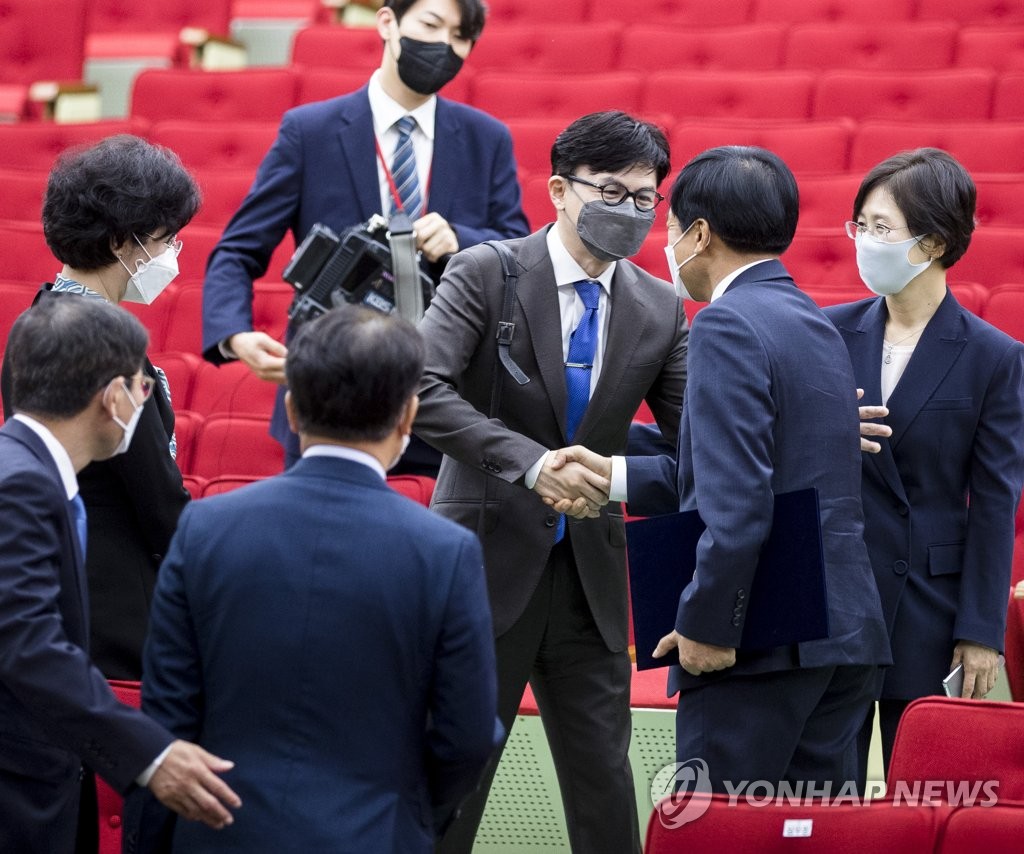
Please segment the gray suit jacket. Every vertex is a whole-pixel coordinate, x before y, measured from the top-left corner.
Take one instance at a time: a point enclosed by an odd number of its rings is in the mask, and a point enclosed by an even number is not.
[[[488,418],[497,352],[495,337],[505,290],[498,257],[493,249],[481,244],[453,257],[420,327],[427,342],[427,360],[415,432],[445,454],[433,500],[434,510],[481,533],[496,635],[502,634],[519,618],[537,585],[554,542],[557,517],[523,481],[524,473],[547,451],[565,446],[566,395],[559,303],[544,229],[527,237],[505,242],[517,259],[520,272],[514,318],[516,329],[510,353],[531,381],[521,387],[501,368],[498,374],[502,387],[501,406],[495,418]],[[681,303],[668,285],[626,261],[619,262],[611,287],[611,309],[601,376],[573,442],[603,454],[622,453],[630,422],[642,400],[646,399],[665,436],[675,442],[685,381],[687,324]],[[615,652],[626,648],[628,625],[622,506],[612,501],[596,520],[569,520],[567,530],[590,609],[608,647]]]

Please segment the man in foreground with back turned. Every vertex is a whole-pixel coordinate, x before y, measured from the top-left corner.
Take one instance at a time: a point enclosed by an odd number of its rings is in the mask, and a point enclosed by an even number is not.
[[[291,344],[287,362],[289,421],[300,437],[303,457],[282,475],[195,504],[185,512],[159,576],[144,662],[143,709],[178,734],[187,733],[211,749],[228,751],[239,763],[228,779],[248,803],[224,837],[181,823],[173,831],[174,850],[194,854],[231,849],[240,851],[429,852],[463,795],[472,788],[502,731],[497,722],[494,654],[480,547],[474,535],[388,488],[384,472],[401,457],[417,408],[416,388],[422,372],[423,344],[415,328],[399,317],[343,306],[303,326]],[[125,807],[132,834],[151,834],[161,823],[143,800]],[[141,837],[126,851],[148,851],[151,840]]]
[[[856,735],[871,700],[877,666],[891,663],[887,634],[863,538],[857,401],[852,368],[844,345],[829,320],[795,284],[778,258],[792,240],[798,216],[797,185],[786,165],[773,153],[748,146],[707,150],[685,166],[673,185],[668,233],[670,273],[694,299],[712,303],[696,317],[690,336],[690,365],[676,460],[668,457],[601,458],[581,448],[569,449],[562,458],[580,461],[612,480],[611,497],[628,500],[631,513],[646,515],[697,509],[707,527],[697,546],[696,572],[680,598],[674,631],[662,639],[655,654],[679,657],[668,678],[671,693],[678,691],[677,759],[706,761],[714,791],[726,792],[725,781],[781,781],[829,784],[833,797],[856,776]],[[771,529],[776,494],[816,487],[820,509],[829,635],[822,640],[756,651],[739,649],[758,557]]]
[[[218,776],[233,764],[181,740],[137,710],[121,704],[89,657],[88,600],[85,573],[87,517],[75,475],[90,463],[126,451],[154,379],[141,374],[148,338],[136,318],[100,300],[62,298],[46,294],[13,325],[5,355],[11,378],[10,398],[15,414],[0,430],[0,851],[48,854],[88,854],[97,850],[96,772],[120,792],[146,785],[165,805],[219,829],[233,820],[227,807],[240,807],[238,798]]]

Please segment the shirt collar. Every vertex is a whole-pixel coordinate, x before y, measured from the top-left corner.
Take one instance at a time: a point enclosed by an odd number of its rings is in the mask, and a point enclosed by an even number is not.
[[[546,238],[548,251],[553,266],[556,285],[560,287],[572,285],[582,280],[598,281],[608,296],[610,296],[611,282],[617,266],[617,261],[612,263],[595,279],[587,274],[566,249],[561,239],[556,226],[551,226],[548,230]]]
[[[76,281],[65,277],[59,273],[55,276],[52,291],[57,292],[63,292],[76,294],[107,301],[105,297],[99,293]]]
[[[37,435],[45,445],[56,465],[69,502],[79,493],[76,474],[70,457],[66,449],[45,425],[25,414],[19,413],[13,416],[13,420],[20,421]]]
[[[339,458],[359,463],[372,469],[379,475],[382,480],[386,480],[386,473],[379,460],[367,453],[350,447],[332,444],[316,444],[306,449],[302,455],[303,458],[319,456]]]
[[[721,297],[736,278],[745,271],[757,265],[773,259],[761,259],[740,267],[733,271],[723,278],[713,290],[710,300],[712,302]]]
[[[380,69],[377,69],[371,77],[368,86],[368,96],[376,135],[380,139],[402,116],[409,115],[415,119],[419,128],[430,141],[434,140],[437,97],[433,95],[423,104],[411,111],[407,110],[388,95],[384,90],[380,82]]]

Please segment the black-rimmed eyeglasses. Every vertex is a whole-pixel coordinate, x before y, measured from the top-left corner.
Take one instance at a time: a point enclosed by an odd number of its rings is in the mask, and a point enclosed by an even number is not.
[[[632,192],[620,183],[614,181],[600,185],[574,175],[565,174],[560,176],[569,181],[582,184],[598,190],[601,194],[602,200],[610,206],[616,206],[621,204],[628,198],[632,198],[634,204],[638,210],[649,211],[657,207],[665,199],[662,195],[653,189],[645,188]]]

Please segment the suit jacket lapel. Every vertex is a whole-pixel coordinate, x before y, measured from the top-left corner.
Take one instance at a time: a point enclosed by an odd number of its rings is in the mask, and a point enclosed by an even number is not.
[[[559,299],[554,279],[554,273],[546,243],[547,228],[523,239],[517,260],[522,269],[517,290],[517,299],[526,320],[527,329],[516,333],[529,336],[542,381],[563,437],[565,436],[567,394],[565,379]]]
[[[344,164],[359,204],[361,220],[367,220],[375,213],[381,213],[380,187],[378,179],[377,160],[372,114],[367,93],[367,86],[352,95],[344,98],[339,103],[340,110],[338,140],[341,149],[338,158],[339,165]]]
[[[452,219],[452,205],[458,191],[465,187],[465,175],[460,172],[466,160],[463,153],[462,125],[445,100],[438,97],[435,118],[435,128],[433,154],[430,172],[430,181],[427,197],[427,210],[436,212],[448,220]]]
[[[888,422],[893,430],[891,445],[895,449],[903,438],[907,429],[927,401],[931,398],[962,351],[966,343],[960,319],[962,308],[948,289],[946,295],[935,314],[924,329],[902,377],[889,398],[891,414]]]

